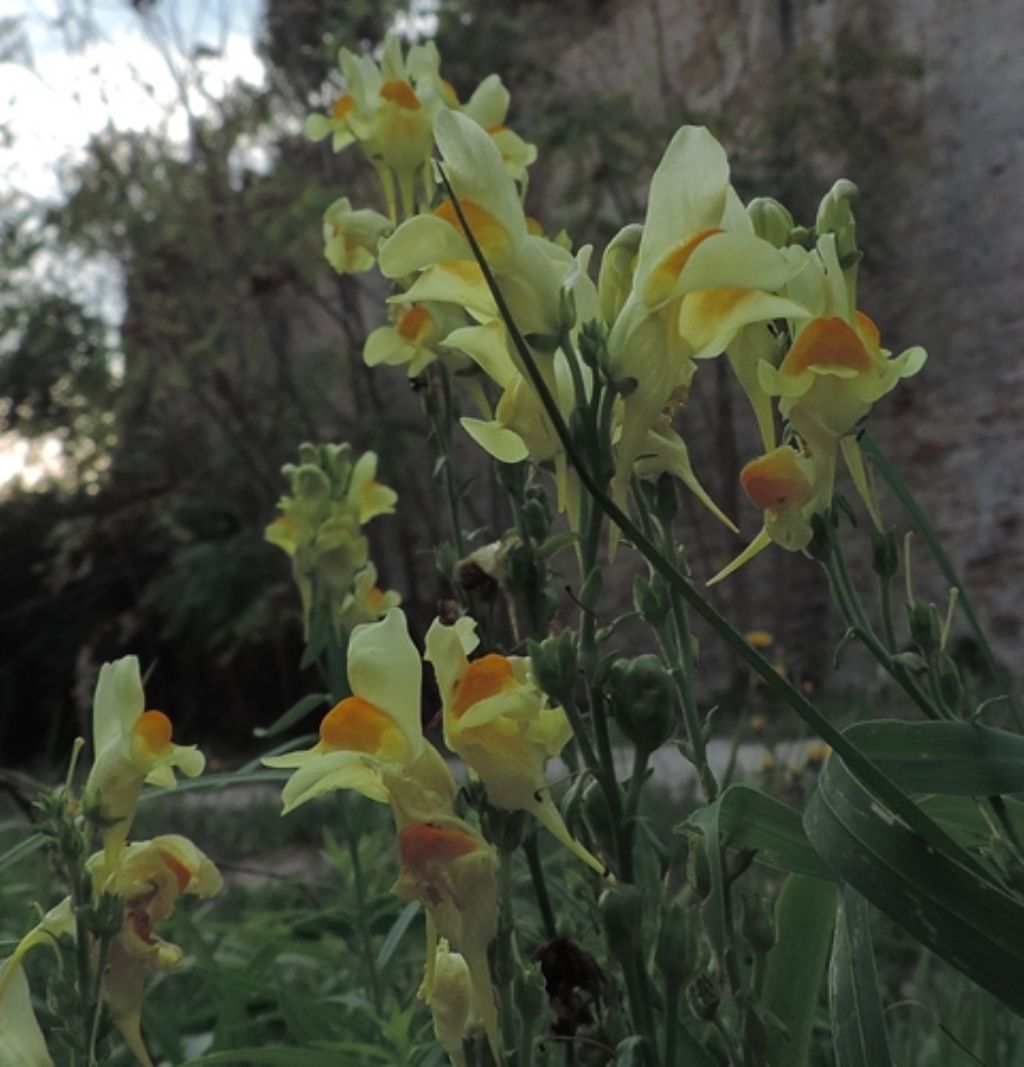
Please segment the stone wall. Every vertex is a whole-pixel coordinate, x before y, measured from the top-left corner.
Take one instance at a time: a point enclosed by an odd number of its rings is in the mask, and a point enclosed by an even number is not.
[[[869,248],[861,279],[861,305],[880,323],[887,348],[923,343],[931,356],[925,371],[878,407],[871,426],[912,485],[972,592],[1002,660],[1019,673],[1022,629],[1021,582],[1024,577],[1024,359],[1024,62],[1024,5],[1017,0],[816,0],[623,0],[603,6],[599,21],[564,56],[562,65],[582,92],[627,89],[644,109],[673,108],[683,118],[718,115],[724,140],[748,174],[762,169],[807,208],[839,175],[853,178],[862,188],[863,237]],[[736,621],[775,629],[808,664],[820,659],[837,627],[823,603],[821,577],[810,562],[775,551],[763,556],[723,596]],[[821,85],[805,82],[806,113],[827,123],[818,130],[809,117],[789,145],[772,109],[802,107],[799,80],[790,79],[787,97],[779,87],[796,65],[818,54],[830,76],[855,51],[869,74],[843,73]],[[690,431],[705,462],[734,447],[741,463],[753,441],[724,442],[712,426],[719,411],[692,412]],[[914,560],[920,593],[945,603],[946,592],[919,550]],[[697,519],[696,540],[712,539],[707,566],[720,562],[736,547]],[[715,395],[711,374],[703,371],[707,403],[727,407],[741,424],[747,420],[740,397]],[[746,533],[757,518],[740,502]],[[729,504],[731,488],[724,481],[715,487]],[[788,608],[797,601],[808,605],[796,619]],[[898,505],[889,500],[886,513],[899,520]],[[788,146],[792,169],[778,168]]]

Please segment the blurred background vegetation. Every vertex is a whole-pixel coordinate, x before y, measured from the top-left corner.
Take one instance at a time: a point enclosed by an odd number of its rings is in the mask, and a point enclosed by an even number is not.
[[[257,50],[267,70],[260,88],[238,82],[217,95],[202,88],[210,47],[173,32],[192,8],[167,0],[128,0],[114,15],[138,18],[173,68],[187,112],[187,136],[104,128],[60,173],[60,198],[38,199],[13,191],[0,201],[0,433],[6,442],[60,443],[61,463],[35,484],[7,483],[0,507],[0,766],[60,755],[85,719],[97,665],[131,650],[153,666],[148,699],[172,713],[180,737],[239,754],[251,744],[253,726],[269,722],[315,683],[300,676],[301,627],[287,559],[261,538],[284,486],[279,473],[303,441],[345,440],[380,453],[380,478],[398,489],[401,513],[370,528],[384,585],[401,590],[412,614],[427,618],[446,591],[429,555],[445,530],[417,399],[400,373],[371,376],[360,359],[363,338],[378,322],[381,291],[367,276],[338,278],[321,256],[321,214],[342,192],[358,205],[377,202],[370,175],[355,151],[336,156],[302,137],[302,119],[338,92],[337,48],[370,49],[394,23],[436,36],[447,76],[463,97],[492,70],[513,90],[512,124],[541,150],[531,181],[529,211],[599,246],[625,222],[643,218],[645,184],[671,132],[687,120],[709,121],[734,149],[739,190],[779,195],[806,219],[824,188],[813,172],[823,156],[876,165],[905,129],[875,124],[864,104],[864,86],[910,84],[921,72],[915,57],[870,47],[852,26],[814,46],[790,47],[760,85],[757,121],[693,111],[674,72],[659,66],[659,106],[645,104],[622,78],[608,77],[601,93],[580,84],[564,61],[568,44],[607,25],[617,5],[606,0],[441,0],[419,21],[402,4],[364,0],[266,0],[257,15]],[[708,368],[705,398],[688,418],[701,472],[727,511],[738,511],[736,474],[744,456],[725,377]],[[71,41],[104,33],[103,14],[65,2],[56,13]],[[97,306],[66,282],[78,267],[105,275],[117,309]],[[502,513],[470,492],[467,525],[499,534]],[[16,17],[0,34],[8,63],[27,62]],[[748,578],[741,573],[725,595],[743,605]],[[707,553],[694,517],[696,565]],[[788,4],[776,14],[785,36]]]

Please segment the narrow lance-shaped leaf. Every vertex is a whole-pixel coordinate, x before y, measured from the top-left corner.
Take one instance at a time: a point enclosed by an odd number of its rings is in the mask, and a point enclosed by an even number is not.
[[[771,1067],[803,1067],[807,1064],[812,1028],[822,988],[832,935],[838,897],[838,887],[818,879],[792,875],[787,878],[776,905],[776,944],[768,956],[764,987],[763,1007],[784,1025],[785,1033],[774,1030],[769,1032],[768,1056]]]
[[[847,886],[842,890],[828,975],[829,1005],[836,1067],[889,1067],[892,1062],[883,1012],[871,938],[870,907],[856,891]]]

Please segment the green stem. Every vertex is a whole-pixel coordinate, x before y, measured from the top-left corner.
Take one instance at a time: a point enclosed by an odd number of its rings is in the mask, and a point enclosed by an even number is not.
[[[366,905],[366,894],[359,850],[359,835],[348,816],[346,798],[340,797],[340,807],[342,827],[351,858],[359,921],[359,937],[373,1004],[376,1015],[382,1018],[383,1008],[379,978],[369,930],[369,918]]]
[[[936,534],[907,485],[870,435],[863,433],[858,445],[870,459],[900,503],[915,529],[925,542],[933,558],[951,587],[958,590],[960,604],[984,657],[992,682],[1006,698],[1018,730],[1023,728],[1019,708],[1009,686],[1004,685],[1003,678],[984,630],[980,623],[972,601]]]
[[[525,836],[523,843],[523,847],[527,860],[538,904],[547,938],[552,939],[557,936],[557,926],[538,850],[536,827],[531,827]]]
[[[569,461],[592,499],[661,576],[715,632],[736,655],[821,738],[862,782],[869,789],[916,833],[956,858],[967,869],[990,881],[984,871],[967,851],[950,838],[906,793],[851,742],[787,679],[781,676],[695,588],[691,580],[678,571],[631,519],[605,492],[583,463],[555,400],[544,382],[532,354],[524,340],[456,197],[443,166],[438,166],[439,173],[454,206],[461,225],[523,364]]]
[[[904,691],[927,718],[934,720],[944,717],[939,708],[924,694],[905,669],[893,660],[892,656],[876,636],[849,578],[841,553],[835,540],[834,533],[830,530],[830,555],[824,565],[836,603],[848,624],[861,642]]]
[[[666,977],[664,982],[665,1022],[664,1067],[675,1067],[677,1056],[677,1043],[679,1007],[681,984],[677,979]]]
[[[464,535],[461,524],[459,494],[454,465],[454,452],[451,432],[454,415],[454,404],[449,375],[444,367],[439,366],[436,377],[441,384],[442,409],[439,413],[433,403],[429,399],[425,405],[437,438],[443,461],[443,480],[448,507],[454,545],[461,560],[467,553]]]
[[[511,864],[512,854],[504,850],[499,850],[499,876],[500,914],[496,950],[498,957],[495,969],[495,980],[498,1003],[499,1021],[506,1067],[513,1067],[518,1062],[516,1023],[512,992],[513,972],[513,918]]]

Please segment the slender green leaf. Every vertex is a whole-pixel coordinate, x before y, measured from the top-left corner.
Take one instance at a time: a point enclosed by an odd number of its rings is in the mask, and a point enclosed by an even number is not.
[[[259,1065],[267,1067],[337,1067],[342,1063],[352,1065],[378,1063],[393,1064],[393,1055],[390,1050],[363,1043],[345,1042],[326,1045],[322,1048],[298,1048],[283,1046],[267,1046],[246,1048],[210,1054],[189,1062],[185,1067],[205,1067],[215,1065],[228,1065],[236,1067],[240,1064]]]
[[[836,879],[833,872],[824,864],[807,839],[799,812],[755,788],[744,785],[734,785],[725,791],[713,805],[718,807],[719,829],[725,845],[730,848],[755,850],[757,861],[784,871],[828,881]],[[685,823],[676,829],[685,832],[690,824]]]
[[[875,906],[944,959],[1015,1010],[1024,1012],[1024,907],[1019,900],[977,872],[977,867],[966,868],[949,854],[935,849],[909,830],[856,779],[839,759],[829,761],[804,816],[804,827],[813,846],[834,871]]]
[[[871,939],[870,908],[864,898],[847,886],[842,891],[828,976],[829,1003],[836,1067],[887,1067],[892,1061],[880,995],[878,978]]]
[[[303,719],[315,709],[330,703],[330,694],[324,693],[309,694],[301,698],[269,726],[254,728],[253,733],[257,738],[273,737],[283,732]]]
[[[786,1033],[769,1030],[768,1057],[770,1067],[803,1067],[807,1064],[812,1028],[825,974],[838,900],[838,887],[823,880],[790,874],[785,883],[776,905],[777,943],[768,956],[762,1006],[785,1026]]]
[[[378,971],[383,971],[386,967],[403,939],[410,925],[422,909],[418,901],[412,901],[405,906],[393,924],[380,948],[376,965]]]
[[[0,855],[0,872],[14,866],[43,847],[44,839],[41,834],[35,833]]]

